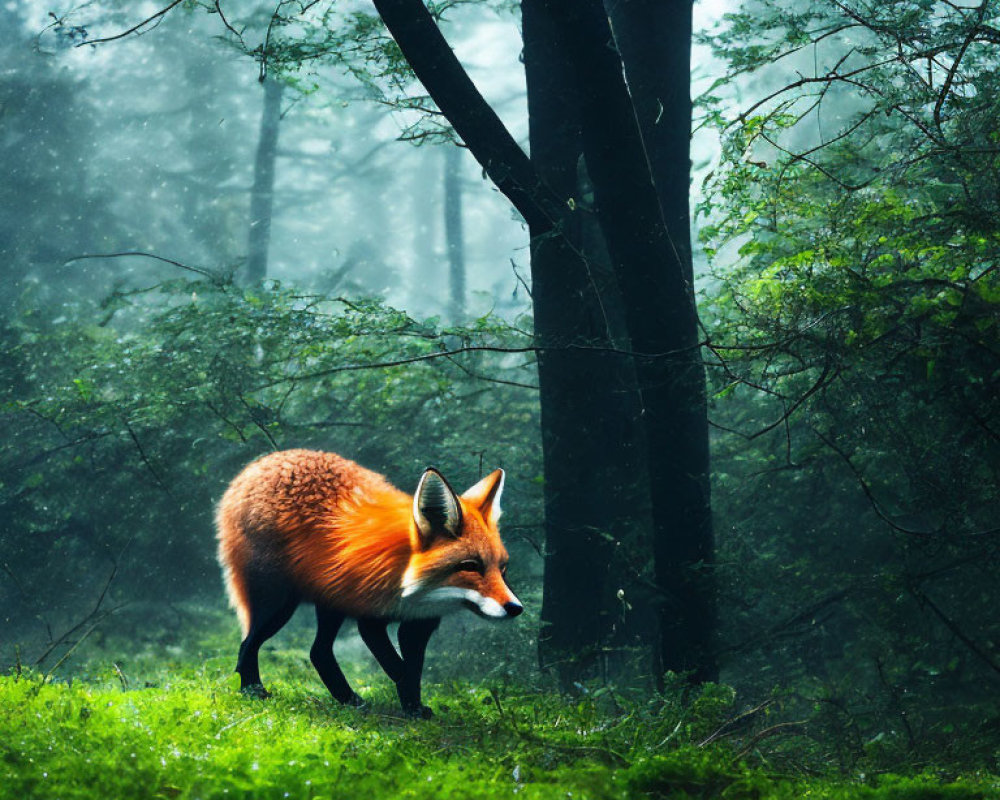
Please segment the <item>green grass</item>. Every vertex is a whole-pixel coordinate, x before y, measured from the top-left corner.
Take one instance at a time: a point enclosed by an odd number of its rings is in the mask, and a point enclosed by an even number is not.
[[[317,798],[545,798],[610,800],[614,798],[725,798],[729,800],[869,798],[873,800],[983,800],[1000,797],[1000,777],[984,773],[943,777],[930,771],[908,776],[807,776],[741,763],[732,744],[697,745],[732,704],[727,687],[708,687],[695,701],[682,703],[654,696],[628,702],[608,692],[596,692],[582,700],[496,683],[429,685],[424,691],[437,716],[428,722],[403,719],[385,678],[351,676],[370,703],[368,710],[342,708],[331,701],[296,653],[267,653],[272,697],[262,701],[241,696],[228,659],[212,658],[198,665],[178,664],[163,672],[159,685],[131,689],[124,676],[111,667],[70,683],[27,672],[0,677],[0,797],[7,798]]]

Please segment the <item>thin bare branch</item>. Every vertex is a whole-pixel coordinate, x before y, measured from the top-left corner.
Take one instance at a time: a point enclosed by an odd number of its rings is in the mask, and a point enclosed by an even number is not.
[[[915,586],[911,586],[910,590],[919,603],[927,606],[950,631],[977,656],[994,671],[1000,674],[1000,664],[995,660],[960,628],[956,622],[949,617],[922,591]]]
[[[169,494],[171,493],[170,487],[163,481],[158,472],[153,466],[146,453],[129,421],[126,418],[123,422],[138,452],[140,457],[159,487]]]
[[[84,254],[72,257],[64,262],[64,266],[77,261],[92,259],[105,259],[135,256],[148,258],[160,261],[190,272],[205,276],[220,286],[226,282],[222,276],[208,269],[188,265],[154,254],[141,251],[124,251],[115,253],[93,254]]]
[[[883,510],[870,486],[849,455],[827,435],[815,428],[811,428],[814,434],[820,439],[843,460],[852,473],[876,514],[881,519],[894,530],[912,536],[923,538],[928,538],[934,536],[936,532],[930,531],[916,531],[900,525],[891,519]]]
[[[126,31],[111,36],[95,39],[91,39],[78,43],[75,47],[104,43],[121,39],[133,34],[141,34],[143,28],[153,23],[159,24],[163,17],[175,7],[181,4],[185,0],[175,0],[167,6]]]
[[[770,698],[751,709],[731,718],[724,723],[705,739],[698,743],[697,747],[704,747],[722,737],[731,735],[740,725],[749,721],[750,719],[774,704],[775,700]]]
[[[947,74],[945,80],[934,107],[933,116],[935,124],[940,131],[942,125],[941,112],[949,94],[960,65],[968,48],[974,40],[978,31],[978,26],[982,23],[989,0],[983,0],[977,12],[977,23],[970,30],[957,53]]]
[[[803,720],[801,721],[793,721],[783,722],[770,727],[763,730],[754,735],[751,739],[737,755],[736,760],[740,759],[744,757],[763,740],[781,734],[790,734],[794,735],[805,729],[807,721]]]

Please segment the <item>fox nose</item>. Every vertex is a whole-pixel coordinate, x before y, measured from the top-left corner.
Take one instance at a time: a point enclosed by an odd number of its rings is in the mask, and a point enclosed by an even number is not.
[[[507,602],[503,607],[509,617],[515,617],[519,615],[524,611],[523,607],[520,603],[511,601],[513,602]]]

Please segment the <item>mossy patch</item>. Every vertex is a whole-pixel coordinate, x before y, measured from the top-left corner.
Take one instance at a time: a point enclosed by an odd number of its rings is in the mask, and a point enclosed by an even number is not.
[[[797,798],[899,800],[986,800],[1000,793],[1000,779],[987,773],[944,779],[932,773],[867,780],[840,776],[796,777],[772,774],[762,767],[742,765],[730,746],[681,740],[682,719],[697,703],[680,712],[662,699],[629,705],[598,698],[571,700],[549,692],[458,684],[432,687],[431,702],[438,714],[432,721],[412,721],[401,716],[389,686],[367,688],[368,709],[341,708],[313,687],[279,679],[272,684],[273,697],[263,701],[240,696],[228,670],[216,661],[182,669],[156,687],[126,689],[115,672],[83,682],[56,682],[29,673],[0,677],[0,796],[7,798],[341,798],[542,798],[612,800],[643,798],[751,800]]]

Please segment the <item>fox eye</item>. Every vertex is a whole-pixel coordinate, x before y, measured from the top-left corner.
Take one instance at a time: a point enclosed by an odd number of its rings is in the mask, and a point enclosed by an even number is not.
[[[485,571],[483,565],[479,560],[468,559],[459,563],[454,570],[460,572],[475,572],[481,574]]]

